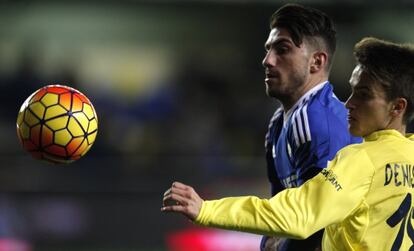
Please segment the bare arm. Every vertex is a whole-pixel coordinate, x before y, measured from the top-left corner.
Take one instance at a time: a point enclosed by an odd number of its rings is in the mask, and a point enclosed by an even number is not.
[[[197,218],[200,212],[202,206],[203,200],[195,191],[192,187],[179,182],[173,182],[171,187],[164,193],[163,202],[163,206],[161,209],[162,212],[168,212],[181,213],[192,221]]]

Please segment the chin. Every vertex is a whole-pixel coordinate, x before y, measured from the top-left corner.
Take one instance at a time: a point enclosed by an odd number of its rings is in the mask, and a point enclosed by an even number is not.
[[[274,90],[270,89],[272,88],[267,88],[266,91],[267,96],[278,99],[282,96],[281,95],[280,91]]]
[[[348,128],[348,129],[351,135],[352,135],[356,137],[361,137],[366,136],[359,130],[358,130],[355,128],[351,126]]]

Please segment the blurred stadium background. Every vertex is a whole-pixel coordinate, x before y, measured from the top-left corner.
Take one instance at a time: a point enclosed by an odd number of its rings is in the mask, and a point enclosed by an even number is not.
[[[161,198],[164,191],[175,179],[195,186],[205,198],[253,194],[259,196],[268,196],[263,144],[268,121],[278,104],[265,96],[261,62],[264,52],[263,45],[268,33],[268,17],[286,1],[255,0],[177,0],[137,1],[132,0],[108,1],[0,1],[0,251],[53,250],[100,250],[104,251],[157,250],[255,250],[259,236],[200,230],[181,217],[160,214]],[[16,134],[15,123],[18,110],[26,97],[42,86],[56,83],[66,84],[78,89],[87,95],[96,108],[99,119],[98,137],[90,152],[82,159],[68,166],[57,166],[34,160],[21,149]],[[338,47],[331,79],[338,97],[344,101],[349,94],[348,79],[354,63],[352,53],[353,44],[362,37],[370,35],[399,42],[414,42],[414,1],[311,0],[296,2],[322,9],[334,18],[338,32]],[[210,244],[210,249],[205,247],[205,236]],[[181,248],[184,241],[188,248]]]

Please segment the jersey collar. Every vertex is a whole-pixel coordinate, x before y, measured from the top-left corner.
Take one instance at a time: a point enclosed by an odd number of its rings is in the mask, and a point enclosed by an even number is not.
[[[300,104],[308,99],[308,97],[322,89],[325,85],[329,83],[329,81],[325,81],[325,82],[320,83],[315,86],[311,89],[306,92],[288,111],[283,113],[284,117],[284,121],[287,121],[287,117],[288,119],[290,116]]]
[[[392,129],[385,129],[387,130],[382,130],[376,131],[364,137],[364,141],[375,141],[382,137],[387,136],[391,136],[403,138],[407,139],[414,140],[414,136],[413,134],[409,134],[405,136],[402,135],[399,131]]]

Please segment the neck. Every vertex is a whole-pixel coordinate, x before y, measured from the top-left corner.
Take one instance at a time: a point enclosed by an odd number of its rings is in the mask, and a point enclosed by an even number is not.
[[[402,124],[400,126],[392,128],[389,129],[392,129],[397,130],[399,132],[403,135],[407,134],[406,133],[406,125]]]
[[[315,78],[308,81],[288,97],[284,99],[280,99],[281,102],[283,106],[285,112],[289,111],[298,101],[301,97],[302,97],[310,90],[316,86],[327,81],[329,77],[324,76],[323,77]]]
[[[393,129],[399,132],[403,135],[407,134],[406,133],[406,125],[403,121],[403,120],[402,116],[398,116],[391,119],[391,120],[386,127],[386,129]]]

